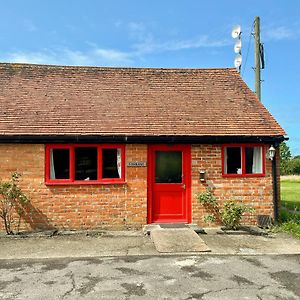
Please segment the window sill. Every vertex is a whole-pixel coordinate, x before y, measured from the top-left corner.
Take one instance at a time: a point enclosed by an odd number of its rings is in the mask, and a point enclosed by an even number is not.
[[[250,178],[261,177],[265,177],[265,174],[222,174],[222,177],[227,178]]]
[[[125,181],[108,181],[110,182],[103,181],[99,182],[101,181],[94,182],[90,181],[86,182],[87,181],[69,182],[59,182],[55,181],[57,182],[45,182],[45,185],[48,186],[65,186],[82,185],[123,185],[128,183]]]

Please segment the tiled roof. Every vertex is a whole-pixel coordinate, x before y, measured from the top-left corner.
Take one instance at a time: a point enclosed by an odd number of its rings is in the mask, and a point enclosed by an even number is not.
[[[259,101],[254,93],[249,89],[235,69],[166,69],[82,67],[17,64],[1,63],[0,68],[0,135],[87,135],[166,136],[282,136],[286,134],[268,111]]]

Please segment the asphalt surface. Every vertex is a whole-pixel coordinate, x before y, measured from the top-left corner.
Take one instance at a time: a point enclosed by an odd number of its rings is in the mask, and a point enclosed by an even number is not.
[[[255,256],[190,255],[188,256],[135,256],[88,258],[75,258],[0,260],[0,299],[6,299],[161,299],[259,299],[300,299],[300,255],[273,255]]]

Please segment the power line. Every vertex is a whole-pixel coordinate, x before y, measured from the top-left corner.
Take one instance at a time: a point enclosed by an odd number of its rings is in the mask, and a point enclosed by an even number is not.
[[[254,23],[253,21],[251,28],[248,42],[248,46],[246,54],[245,62],[243,66],[242,75],[243,77],[245,70],[248,58],[250,47],[253,34],[254,24]]]

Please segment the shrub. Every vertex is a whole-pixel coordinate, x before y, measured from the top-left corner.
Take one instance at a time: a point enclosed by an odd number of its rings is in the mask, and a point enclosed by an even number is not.
[[[236,230],[240,224],[243,213],[248,212],[254,212],[255,209],[247,206],[242,203],[234,201],[228,201],[224,203],[224,207],[221,211],[217,203],[217,199],[213,193],[212,189],[206,188],[206,191],[201,193],[197,194],[197,200],[213,213],[202,217],[204,222],[209,223],[216,221],[221,221],[224,226],[228,229],[232,229]]]
[[[202,217],[202,220],[207,223],[218,222],[220,221],[220,216],[219,209],[217,201],[217,199],[213,193],[213,191],[212,189],[207,187],[205,191],[197,194],[197,198],[199,202],[207,208],[211,213]]]
[[[7,235],[14,234],[12,226],[15,222],[16,215],[18,220],[17,226],[17,230],[19,231],[20,221],[22,216],[24,212],[25,207],[29,202],[29,198],[21,189],[18,185],[21,174],[14,172],[16,173],[12,173],[10,181],[0,181],[0,216],[3,220],[5,228]]]
[[[211,223],[216,221],[216,218],[214,214],[209,214],[204,216],[203,215],[202,220],[207,223]]]
[[[217,200],[213,193],[211,189],[207,188],[206,188],[205,192],[204,192],[197,194],[197,197],[200,203],[204,205],[209,206],[216,207],[217,205]]]
[[[229,201],[225,202],[223,210],[221,212],[221,220],[223,224],[227,229],[231,229],[236,230],[240,224],[240,223],[243,213],[248,212],[252,212],[255,210],[254,209],[243,204],[235,201]]]

